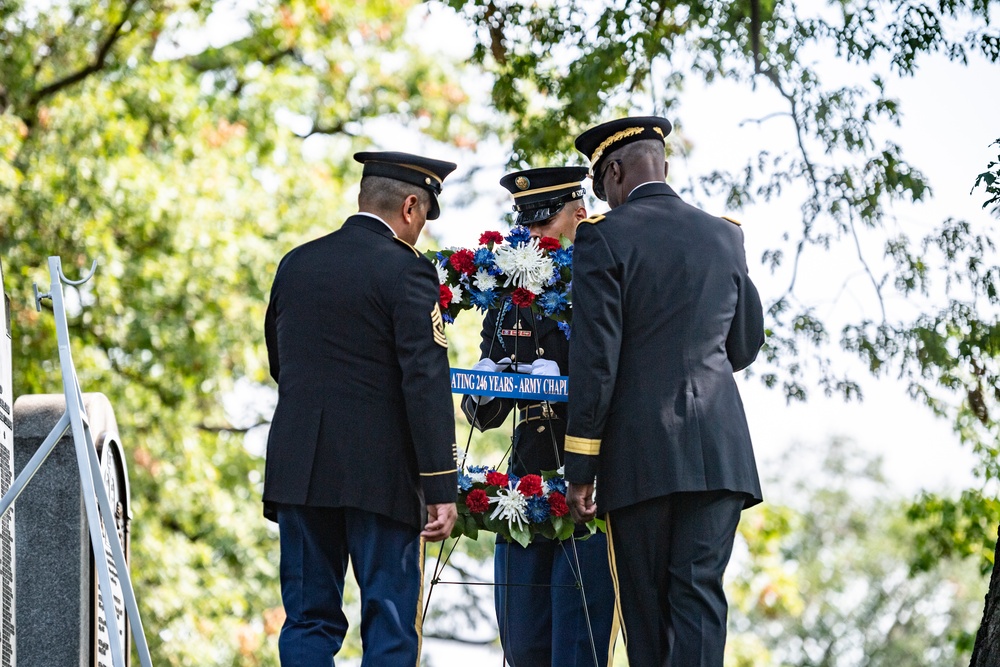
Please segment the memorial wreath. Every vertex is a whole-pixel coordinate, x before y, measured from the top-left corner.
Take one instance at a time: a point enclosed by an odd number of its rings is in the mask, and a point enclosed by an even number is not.
[[[440,286],[440,304],[445,322],[452,323],[460,312],[474,308],[484,312],[507,301],[515,306],[528,308],[537,315],[553,319],[568,338],[570,334],[571,298],[572,244],[565,238],[557,239],[550,237],[532,238],[527,227],[515,226],[505,235],[496,231],[487,231],[481,234],[477,248],[455,248],[424,253],[437,267]]]
[[[451,537],[466,536],[474,540],[478,538],[479,531],[484,530],[501,535],[507,540],[526,546],[537,536],[564,541],[572,536],[576,527],[570,515],[566,500],[567,483],[560,471],[543,471],[541,475],[529,474],[522,477],[498,471],[488,466],[470,466],[467,471],[458,470],[458,517]],[[597,518],[587,524],[590,534],[603,529],[603,522]]]

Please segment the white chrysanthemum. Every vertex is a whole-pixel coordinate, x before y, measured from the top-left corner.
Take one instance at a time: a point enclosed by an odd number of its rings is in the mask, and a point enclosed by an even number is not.
[[[539,248],[537,239],[533,239],[528,243],[517,247],[501,246],[495,250],[495,263],[508,277],[503,287],[511,285],[528,289],[536,294],[540,293],[544,284],[552,275],[554,268],[552,260],[547,257],[543,256]],[[537,288],[537,292],[531,288]]]
[[[496,503],[497,506],[491,515],[491,519],[505,519],[511,529],[515,523],[522,529],[527,522],[525,511],[527,507],[527,498],[513,488],[499,489],[497,496],[488,500],[490,504]]]
[[[435,264],[437,271],[439,284],[445,284],[448,276],[444,263],[439,261]]]
[[[473,482],[486,484],[486,473],[481,471],[482,472],[471,472],[471,471],[466,474],[471,478]]]
[[[479,291],[484,291],[496,288],[497,284],[496,277],[490,274],[484,269],[479,269],[473,278],[474,285]]]
[[[462,287],[457,284],[453,285],[449,284],[448,286],[452,293],[452,303],[457,303],[461,302],[464,293]]]

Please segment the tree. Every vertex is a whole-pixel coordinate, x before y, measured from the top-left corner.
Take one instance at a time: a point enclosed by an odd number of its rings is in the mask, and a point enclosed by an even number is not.
[[[493,103],[502,116],[502,134],[512,143],[511,164],[537,164],[572,156],[571,138],[591,123],[625,113],[672,114],[687,79],[726,80],[775,91],[785,105],[766,117],[746,119],[751,126],[785,123],[789,148],[766,146],[737,172],[718,170],[701,176],[687,194],[722,195],[731,209],[797,195],[804,186],[800,221],[787,232],[784,245],[763,252],[763,267],[786,278],[786,290],[767,305],[768,341],[756,372],[763,382],[784,392],[789,400],[807,400],[811,387],[849,399],[861,398],[860,382],[831,363],[830,342],[859,359],[872,375],[903,377],[911,396],[951,421],[960,437],[978,456],[982,488],[967,489],[958,501],[927,494],[913,503],[912,516],[926,527],[921,553],[929,563],[953,551],[975,557],[985,571],[992,568],[1000,510],[991,498],[990,487],[1000,478],[997,413],[1000,406],[1000,331],[997,327],[999,268],[991,232],[959,219],[947,219],[917,239],[892,228],[893,213],[902,204],[920,204],[932,194],[927,178],[905,159],[901,146],[879,138],[875,126],[900,122],[901,106],[891,95],[889,78],[913,76],[932,53],[962,64],[976,57],[995,65],[1000,57],[1000,36],[990,22],[995,2],[948,1],[930,5],[908,0],[887,4],[866,0],[848,0],[830,5],[769,1],[668,3],[656,0],[595,4],[574,0],[539,3],[506,3],[493,0],[448,0],[478,31],[474,59],[494,75]],[[808,251],[835,253],[868,278],[876,309],[860,319],[826,322],[807,298],[801,298],[798,277]],[[847,85],[826,84],[815,62],[839,58],[859,73]],[[996,204],[996,171],[980,176]],[[919,306],[910,311],[890,309],[890,298]],[[675,150],[686,151],[684,136],[675,140]]]
[[[798,470],[794,478],[775,475],[768,483],[772,496],[786,499],[784,504],[767,503],[750,511],[741,526],[746,552],[737,554],[727,576],[731,600],[729,665],[817,665],[874,667],[896,665],[966,666],[980,607],[979,596],[984,580],[977,563],[956,555],[938,560],[928,571],[912,572],[912,561],[921,528],[907,519],[908,500],[895,496],[883,477],[882,461],[850,444],[836,439],[819,451],[800,446],[789,449],[774,470]],[[804,471],[800,465],[804,459],[818,463]]]
[[[424,55],[406,34],[412,2],[331,3],[327,1],[224,3],[148,0],[62,0],[43,4],[15,1],[0,4],[0,242],[13,304],[14,387],[17,394],[59,391],[53,318],[35,313],[30,283],[47,284],[45,256],[61,254],[67,275],[98,258],[98,274],[76,294],[82,307],[71,313],[70,332],[83,391],[104,391],[114,405],[127,452],[135,515],[132,572],[156,665],[277,665],[274,636],[282,620],[277,581],[276,531],[261,517],[262,452],[246,448],[243,437],[269,420],[269,414],[251,411],[239,419],[222,404],[238,384],[268,383],[261,325],[270,281],[281,254],[304,240],[328,232],[351,211],[352,188],[361,173],[349,156],[369,145],[366,121],[387,118],[436,138],[461,138],[465,97],[451,63]]]
[[[981,625],[975,641],[971,667],[985,667],[1000,663],[1000,570],[994,566],[1000,560],[1000,542],[998,540],[993,559],[994,567],[990,581]],[[989,197],[983,207],[992,206],[992,213],[1000,218],[1000,155],[997,160],[990,163],[987,171],[977,177],[975,186],[983,185]],[[1000,138],[993,143],[1000,146]],[[1000,537],[1000,528],[998,528],[998,537]]]

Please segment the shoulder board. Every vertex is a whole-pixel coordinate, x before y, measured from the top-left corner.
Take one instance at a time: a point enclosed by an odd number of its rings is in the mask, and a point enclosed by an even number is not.
[[[723,219],[737,226],[741,226],[741,223],[737,220],[727,216],[719,216]]]
[[[408,248],[412,251],[419,257],[422,254],[418,250],[407,242],[397,236],[392,237],[397,241],[404,246]]]
[[[587,223],[594,224],[598,223],[607,217],[603,214],[595,214],[581,221],[583,223]]]

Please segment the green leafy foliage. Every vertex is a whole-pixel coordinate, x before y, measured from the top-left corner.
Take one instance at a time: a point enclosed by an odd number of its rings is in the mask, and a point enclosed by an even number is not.
[[[907,500],[894,497],[884,479],[881,461],[841,441],[833,441],[823,453],[794,447],[783,456],[781,470],[799,470],[798,474],[770,480],[771,498],[782,498],[749,510],[740,528],[748,552],[737,554],[728,574],[731,610],[727,665],[923,665],[967,666],[981,609],[981,596],[986,580],[973,560],[965,559],[958,553],[937,554],[928,561],[921,556],[925,526],[906,515]],[[819,470],[803,469],[802,461],[821,459]],[[982,523],[995,526],[998,517],[995,507]]]
[[[61,391],[52,318],[35,312],[30,283],[48,284],[45,257],[59,254],[70,277],[97,258],[98,273],[78,291],[69,288],[72,349],[84,391],[103,391],[114,405],[128,455],[134,511],[132,573],[155,665],[277,665],[275,637],[283,620],[277,583],[277,532],[261,515],[262,450],[259,429],[269,418],[268,402],[224,408],[226,396],[255,396],[246,388],[269,383],[262,338],[263,311],[277,260],[292,246],[331,230],[352,210],[350,190],[360,174],[349,155],[368,146],[365,122],[388,117],[437,137],[458,137],[470,127],[460,112],[466,100],[453,65],[425,55],[405,34],[412,3],[266,2],[235,6],[225,2],[66,1],[46,4],[2,3],[0,26],[0,240],[13,316],[14,387],[17,394]],[[356,642],[341,655],[358,654]]]

